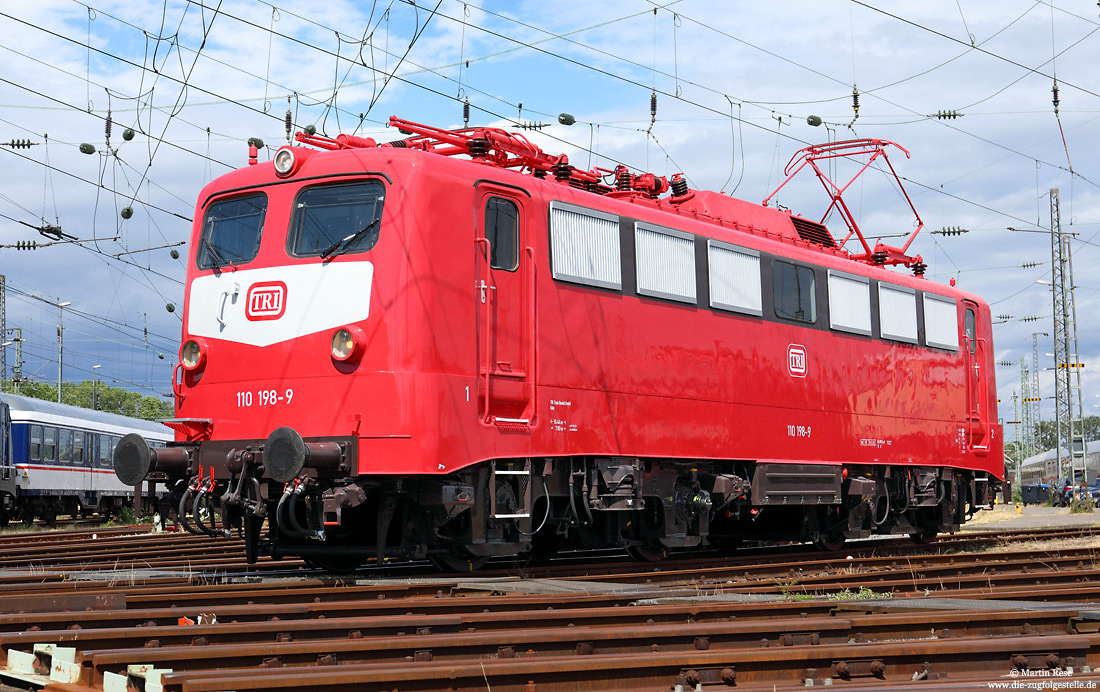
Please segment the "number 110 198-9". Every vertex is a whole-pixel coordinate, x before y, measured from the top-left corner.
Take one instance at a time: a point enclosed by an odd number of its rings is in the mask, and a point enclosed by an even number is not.
[[[238,407],[251,407],[255,405],[263,407],[272,406],[280,404],[289,404],[294,396],[293,389],[287,389],[282,393],[273,389],[268,390],[266,389],[254,392],[250,391],[236,392],[237,404]]]

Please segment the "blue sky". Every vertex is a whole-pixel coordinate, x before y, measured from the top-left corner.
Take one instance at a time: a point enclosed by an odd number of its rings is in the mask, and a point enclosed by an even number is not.
[[[42,237],[29,226],[55,224],[82,241],[29,252],[0,247],[0,270],[9,281],[7,326],[24,328],[24,372],[36,379],[56,380],[56,307],[26,295],[72,304],[65,308],[65,380],[89,379],[95,364],[102,378],[147,393],[167,393],[180,330],[180,311],[168,313],[165,304],[182,305],[183,260],[170,257],[170,246],[187,241],[195,197],[207,180],[247,163],[247,138],[264,138],[267,158],[285,139],[283,120],[289,103],[295,125],[395,139],[382,125],[391,114],[444,128],[462,125],[461,101],[470,98],[471,124],[513,127],[516,122],[552,122],[565,111],[578,119],[573,127],[553,125],[529,136],[551,153],[566,152],[575,165],[611,167],[618,162],[661,175],[685,172],[693,187],[726,191],[759,203],[779,182],[781,169],[802,146],[834,139],[873,137],[897,142],[913,155],[890,154],[926,226],[911,250],[924,256],[930,281],[955,281],[992,302],[994,314],[1011,315],[994,331],[998,361],[1031,361],[1033,332],[1052,332],[1050,278],[1050,235],[1006,230],[1050,226],[1050,188],[1060,189],[1062,229],[1071,232],[1086,414],[1100,402],[1100,277],[1100,175],[1096,160],[1100,89],[1094,77],[1100,16],[1090,3],[970,0],[832,2],[456,2],[351,2],[303,5],[234,1],[195,3],[44,0],[1,9],[0,141],[31,139],[31,149],[0,148],[4,184],[0,199],[0,246]],[[913,228],[903,199],[874,172],[853,187],[849,201],[868,235],[895,235]],[[826,197],[809,177],[780,195],[781,203],[808,216],[821,215]],[[1011,396],[1020,389],[1018,366],[998,369],[1002,418],[1014,420]],[[1040,367],[1052,366],[1050,337],[1039,337]],[[1053,379],[1043,370],[1040,393],[1053,396]],[[933,235],[945,226],[969,229],[961,236]],[[109,148],[103,130],[108,108],[114,125]],[[1054,76],[1059,80],[1059,115],[1051,103]],[[860,90],[859,118],[853,121],[852,88]],[[963,114],[951,121],[929,117],[943,110]],[[658,112],[651,128],[650,96],[658,93]],[[96,155],[80,154],[81,142],[96,145]],[[821,128],[806,124],[810,114],[825,119]],[[1043,417],[1053,416],[1053,402],[1043,402]],[[121,135],[127,126],[138,134],[129,142]]]

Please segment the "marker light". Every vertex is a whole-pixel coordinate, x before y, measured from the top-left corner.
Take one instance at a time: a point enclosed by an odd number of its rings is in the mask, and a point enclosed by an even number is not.
[[[206,351],[205,344],[196,339],[192,339],[185,342],[182,346],[180,352],[180,363],[186,370],[191,371],[197,370],[205,365],[206,357]]]
[[[361,355],[363,338],[362,331],[356,326],[346,326],[338,329],[333,333],[331,344],[331,354],[334,359],[341,362],[347,362],[352,361]]]

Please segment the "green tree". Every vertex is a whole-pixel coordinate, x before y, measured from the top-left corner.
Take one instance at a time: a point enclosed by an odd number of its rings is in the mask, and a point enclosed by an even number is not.
[[[1044,420],[1039,423],[1038,440],[1038,447],[1040,452],[1054,449],[1056,445],[1056,422],[1053,420]],[[1100,417],[1096,416],[1087,416],[1082,419],[1084,439],[1087,441],[1091,441],[1100,439]]]

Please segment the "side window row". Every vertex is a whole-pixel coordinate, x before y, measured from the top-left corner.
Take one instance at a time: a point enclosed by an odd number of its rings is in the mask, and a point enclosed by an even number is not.
[[[695,305],[699,303],[696,290],[709,290],[709,308],[764,317],[764,276],[761,252],[712,239],[699,246],[692,234],[639,221],[623,222],[625,227],[633,226],[633,238],[627,230],[620,230],[619,216],[555,201],[550,204],[551,269],[554,279],[605,289],[624,291],[624,268],[629,268],[629,253],[624,263],[624,243],[632,242],[637,294]],[[918,290],[828,269],[827,284],[829,328],[836,331],[872,336],[872,284],[877,285],[878,331],[883,339],[918,345]],[[771,309],[777,319],[810,325],[818,323],[817,274],[815,267],[775,258],[771,260]],[[921,291],[926,346],[955,351],[959,346],[956,300]],[[708,274],[701,288],[697,281],[697,269]],[[705,248],[705,265],[700,259]]]
[[[28,461],[57,462],[76,465],[95,466],[106,468],[110,466],[115,446],[120,438],[116,436],[42,425],[29,425],[28,430]]]

